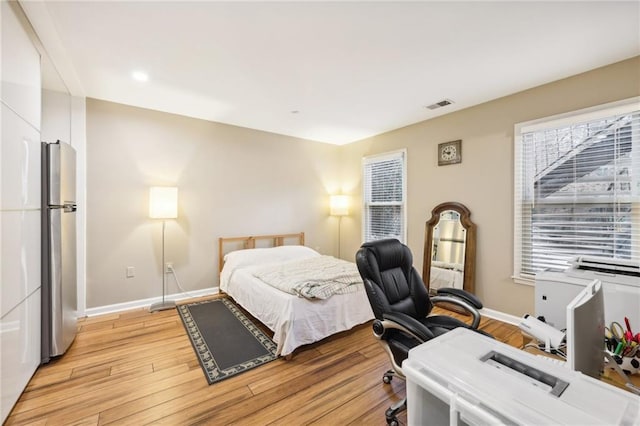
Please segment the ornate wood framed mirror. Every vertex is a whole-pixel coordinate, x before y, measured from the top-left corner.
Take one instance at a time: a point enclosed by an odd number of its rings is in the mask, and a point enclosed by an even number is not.
[[[475,288],[476,226],[470,219],[471,214],[467,207],[460,203],[454,202],[446,202],[434,207],[430,220],[426,222],[423,268],[423,279],[428,289],[432,292],[442,287],[450,287],[459,288],[474,294]]]

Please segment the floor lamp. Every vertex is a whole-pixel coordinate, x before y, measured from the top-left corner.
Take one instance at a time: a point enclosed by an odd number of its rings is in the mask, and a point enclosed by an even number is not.
[[[330,215],[334,216],[338,216],[338,258],[340,258],[340,252],[341,240],[340,236],[341,228],[341,223],[342,217],[349,214],[349,196],[345,195],[331,195],[330,198]]]
[[[174,187],[151,187],[149,195],[149,217],[153,219],[162,219],[162,301],[155,303],[150,306],[149,311],[153,312],[175,308],[176,306],[175,302],[171,300],[165,300],[165,296],[166,288],[165,283],[166,279],[165,262],[165,233],[166,219],[173,219],[177,218],[177,206],[178,188]]]

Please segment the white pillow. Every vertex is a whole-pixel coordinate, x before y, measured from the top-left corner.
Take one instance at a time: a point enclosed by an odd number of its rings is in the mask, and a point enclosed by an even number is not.
[[[260,248],[239,250],[228,253],[224,256],[225,266],[234,269],[241,267],[259,265],[267,263],[281,262],[283,261],[301,259],[321,255],[309,247],[297,245],[290,245],[288,246],[281,246],[269,248]]]
[[[247,267],[272,263],[279,263],[294,260],[320,256],[320,253],[306,246],[294,245],[287,245],[277,247],[248,249],[233,251],[224,255],[224,265],[221,272],[220,281],[221,289],[224,291],[233,272],[238,269]]]
[[[265,250],[272,250],[280,258],[278,259],[284,261],[289,260],[294,260],[307,258],[320,256],[320,253],[308,247],[299,245],[284,245],[267,249]]]

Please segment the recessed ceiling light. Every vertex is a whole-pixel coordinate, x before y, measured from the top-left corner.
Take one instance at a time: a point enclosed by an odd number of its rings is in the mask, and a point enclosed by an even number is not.
[[[131,75],[133,79],[142,82],[146,82],[148,79],[148,74],[142,71],[133,71]]]

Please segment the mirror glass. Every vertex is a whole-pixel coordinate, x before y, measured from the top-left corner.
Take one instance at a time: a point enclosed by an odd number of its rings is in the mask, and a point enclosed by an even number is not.
[[[440,214],[438,224],[433,228],[431,267],[453,272],[453,273],[447,281],[450,287],[459,288],[463,288],[462,273],[464,270],[464,259],[466,235],[466,230],[462,227],[459,214],[452,210],[446,210]],[[438,279],[432,272],[431,281]]]
[[[449,202],[441,204],[433,209],[431,219],[427,222],[425,232],[425,254],[423,266],[423,278],[431,293],[435,293],[437,289],[445,287],[463,289],[473,293],[474,289],[475,226],[470,219],[470,211],[460,203]]]

